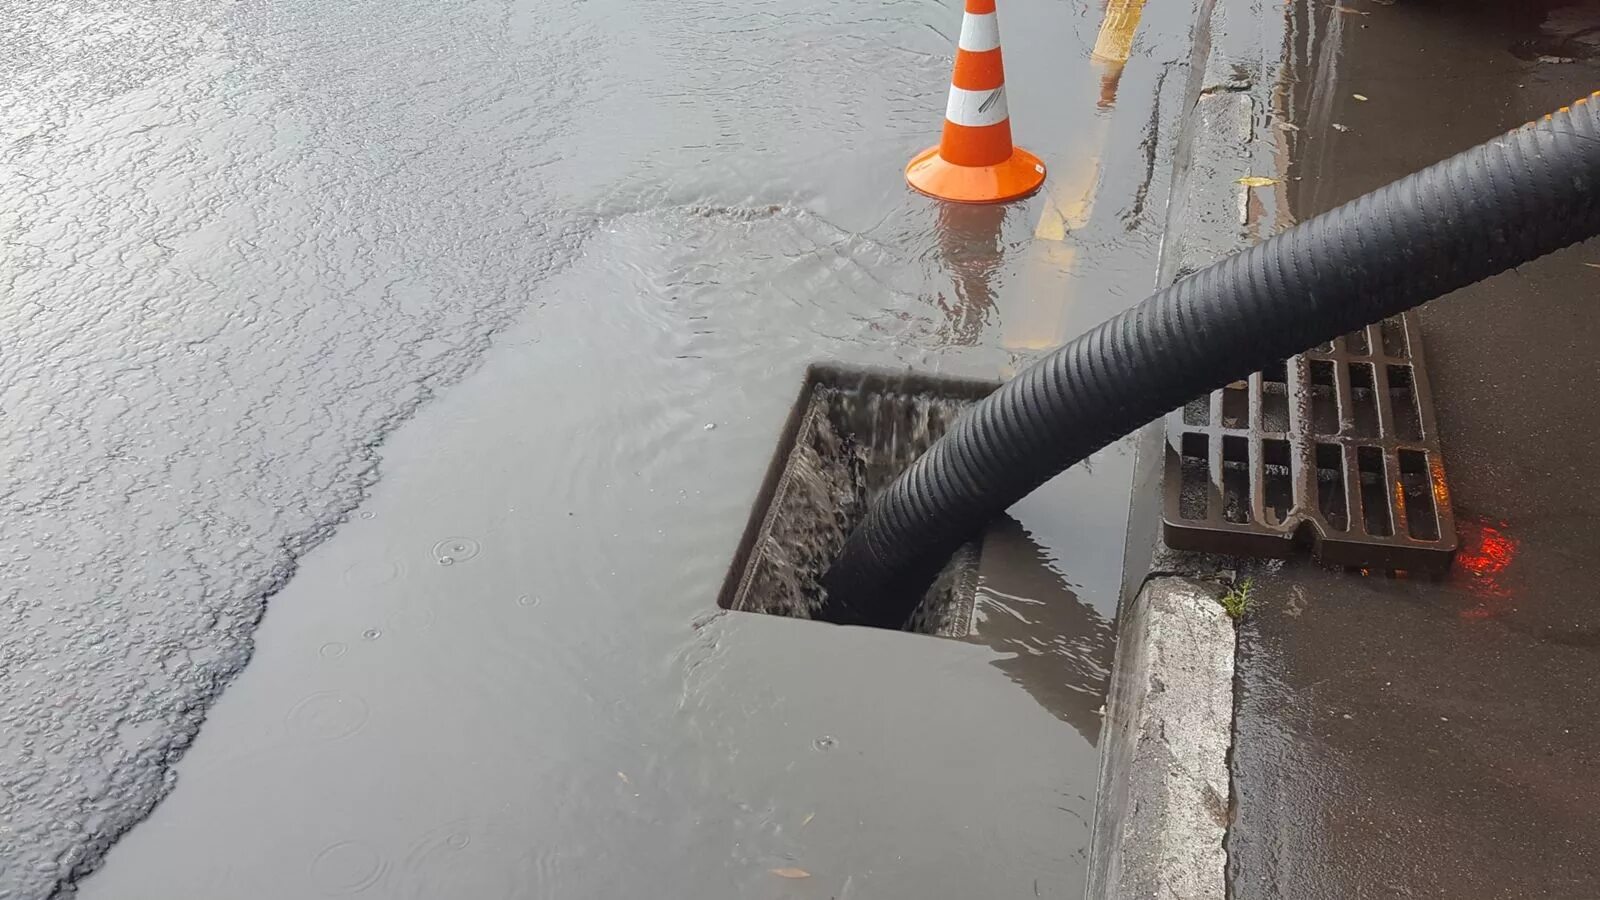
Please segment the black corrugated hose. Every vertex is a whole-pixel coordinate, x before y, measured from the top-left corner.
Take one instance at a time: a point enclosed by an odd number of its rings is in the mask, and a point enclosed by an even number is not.
[[[900,626],[950,555],[992,519],[1060,472],[1116,439],[1201,395],[1305,349],[1600,233],[1600,91],[1590,98],[1407,177],[1188,276],[1043,357],[975,406],[878,497],[825,578],[827,601],[815,617],[840,623]]]

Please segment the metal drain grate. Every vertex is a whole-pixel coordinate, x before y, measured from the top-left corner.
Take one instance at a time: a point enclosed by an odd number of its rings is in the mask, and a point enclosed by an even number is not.
[[[792,411],[719,598],[723,608],[810,619],[821,605],[821,579],[875,496],[947,429],[962,411],[998,386],[993,382],[914,375],[907,373],[811,366]],[[970,635],[980,547],[973,541],[956,554],[908,621],[899,625],[903,630],[950,637]]]
[[[1312,539],[1317,558],[1331,564],[1388,570],[1445,569],[1458,545],[1416,319],[1407,313],[1364,328],[1187,404],[1166,418],[1163,537],[1171,548],[1221,554],[1280,557],[1290,555],[1297,540]]]

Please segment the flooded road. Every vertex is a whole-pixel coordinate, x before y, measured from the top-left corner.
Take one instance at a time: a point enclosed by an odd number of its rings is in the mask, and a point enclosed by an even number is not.
[[[1010,103],[1018,137],[1053,169],[1045,194],[998,211],[943,208],[904,189],[900,167],[937,134],[960,8],[939,3],[487,3],[193,3],[149,7],[118,2],[10,4],[0,157],[3,284],[4,565],[0,582],[0,896],[322,896],[1077,896],[1088,838],[1098,718],[1121,568],[1131,444],[1116,444],[1022,503],[989,537],[976,636],[964,642],[719,612],[714,600],[806,362],[825,360],[994,377],[1145,295],[1152,285],[1191,9],[1150,9],[1120,84],[1090,59],[1099,5],[1016,1],[1002,9]]]

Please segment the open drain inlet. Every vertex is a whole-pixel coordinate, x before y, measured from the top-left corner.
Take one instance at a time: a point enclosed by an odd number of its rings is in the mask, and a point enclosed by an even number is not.
[[[948,429],[962,412],[997,387],[997,382],[930,376],[900,372],[815,365],[809,367],[719,598],[719,605],[728,609],[810,619],[822,605],[822,578],[877,494]],[[951,559],[907,622],[885,618],[878,626],[948,637],[962,637],[971,633],[979,547],[972,541]]]

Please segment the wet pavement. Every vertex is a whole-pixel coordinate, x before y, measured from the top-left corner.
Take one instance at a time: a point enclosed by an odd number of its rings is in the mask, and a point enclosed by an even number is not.
[[[1191,12],[1186,3],[1150,9],[1120,82],[1090,59],[1100,8],[1018,0],[1001,13],[1016,134],[1053,169],[1046,194],[999,211],[940,207],[905,190],[899,169],[937,133],[959,14],[956,4],[525,2],[277,4],[185,0],[159,7],[49,0],[8,9],[0,143],[6,351],[0,358],[5,493],[0,508],[0,897],[530,896],[1076,896],[1081,890],[1101,704],[1120,574],[1132,445],[1116,444],[1022,503],[991,533],[976,636],[965,642],[719,612],[714,600],[806,362],[826,360],[993,377],[1142,297],[1152,287]]]
[[[1591,241],[1422,307],[1421,322],[1462,548],[1447,579],[1322,571],[1303,560],[1256,575],[1255,617],[1241,629],[1234,774],[1238,809],[1228,843],[1233,897],[1593,897],[1600,872],[1600,617],[1595,586],[1600,577],[1600,480],[1592,461],[1600,424],[1587,387],[1600,375],[1600,320],[1593,315],[1600,251]],[[1278,85],[1273,119],[1261,123],[1269,158],[1287,162],[1288,189],[1254,210],[1266,229],[1307,217],[1576,99],[1600,85],[1600,7],[1592,5],[1350,1],[1336,6],[1296,2],[1285,23],[1292,64]]]

